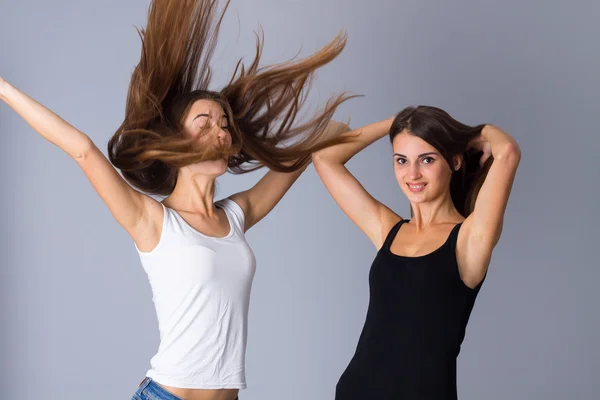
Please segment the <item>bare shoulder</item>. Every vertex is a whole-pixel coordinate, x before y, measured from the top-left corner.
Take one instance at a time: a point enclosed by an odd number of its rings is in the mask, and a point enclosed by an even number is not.
[[[132,237],[140,251],[149,252],[157,246],[160,240],[162,233],[165,209],[161,203],[149,196],[143,196],[144,216],[140,222]]]
[[[379,212],[380,216],[380,233],[379,237],[374,245],[378,250],[382,247],[388,234],[395,225],[404,219],[388,207],[380,203],[380,208]]]
[[[250,201],[247,194],[247,190],[243,192],[235,193],[227,198],[228,200],[232,200],[233,201],[241,208],[245,215],[247,215],[250,207]]]

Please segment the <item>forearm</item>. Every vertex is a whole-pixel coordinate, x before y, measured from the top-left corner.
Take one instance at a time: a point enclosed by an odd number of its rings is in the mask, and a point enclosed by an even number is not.
[[[86,151],[93,147],[90,138],[69,124],[56,114],[19,90],[13,87],[7,83],[3,82],[0,98],[13,109],[36,131],[43,137],[66,152],[74,158],[80,158],[84,156]]]
[[[318,162],[335,163],[343,165],[359,152],[381,138],[387,135],[394,119],[392,118],[365,126],[342,134],[341,136],[347,136],[352,138],[351,141],[331,146],[313,153],[313,161]]]

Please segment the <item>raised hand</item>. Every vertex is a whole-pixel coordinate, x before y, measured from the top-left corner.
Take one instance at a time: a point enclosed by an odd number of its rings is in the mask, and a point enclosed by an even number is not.
[[[8,84],[1,76],[0,78],[0,97],[3,97],[5,94],[6,90],[8,86]]]
[[[483,153],[480,159],[480,165],[482,169],[486,162],[492,155],[491,146],[489,141],[481,134],[471,140],[468,145],[468,149],[472,149],[476,152],[481,152]],[[490,127],[494,128],[489,125],[484,126],[484,130]]]

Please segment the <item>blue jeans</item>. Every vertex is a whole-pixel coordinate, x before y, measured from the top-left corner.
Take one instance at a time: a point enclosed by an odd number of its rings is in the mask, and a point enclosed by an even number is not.
[[[184,400],[172,394],[164,389],[150,378],[146,377],[142,383],[139,388],[133,396],[131,400]]]

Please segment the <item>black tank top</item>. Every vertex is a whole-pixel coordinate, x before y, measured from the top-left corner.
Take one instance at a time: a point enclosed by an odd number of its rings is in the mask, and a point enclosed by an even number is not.
[[[353,358],[337,384],[335,400],[363,400],[367,399],[388,400],[457,400],[456,377],[456,361],[465,333],[466,326],[481,283],[474,289],[467,287],[460,278],[455,253],[457,238],[461,223],[455,226],[442,246],[431,253],[417,257],[406,257],[393,254],[389,248],[401,226],[408,221],[403,220],[392,228],[371,267],[369,276],[370,300],[365,323]]]

